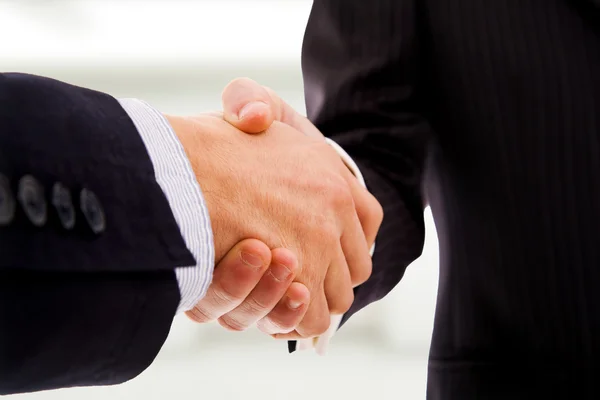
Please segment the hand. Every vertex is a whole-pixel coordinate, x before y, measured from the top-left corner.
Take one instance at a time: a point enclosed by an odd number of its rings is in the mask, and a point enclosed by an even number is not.
[[[273,90],[247,78],[239,78],[230,82],[224,90],[222,96],[223,110],[223,118],[242,131],[249,133],[257,133],[268,129],[275,120],[290,126],[310,137],[324,140],[324,135],[304,116],[300,114],[276,94]],[[383,219],[383,209],[376,199],[368,191],[360,190],[353,190],[352,194],[356,208],[369,248],[373,245],[378,231]],[[358,189],[355,185],[350,189]]]
[[[212,282],[206,294],[194,308],[185,314],[194,321],[202,323],[218,320],[221,325],[230,330],[241,331],[257,322],[262,331],[272,333],[289,332],[295,329],[306,313],[310,299],[310,293],[304,285],[296,282],[292,283],[298,269],[297,257],[288,250],[279,248],[271,251],[264,243],[254,239],[246,239],[234,246],[216,266]]]
[[[299,114],[272,90],[246,78],[233,80],[223,91],[223,99],[224,119],[240,129],[249,133],[259,132],[268,128],[274,120],[285,123],[295,128],[308,136],[323,139],[322,133],[305,117]],[[372,197],[370,201],[362,202],[355,199],[356,209],[364,231],[369,247],[373,244],[383,218],[383,211],[378,202]],[[329,339],[337,329],[342,316],[332,314],[332,324],[324,336],[308,340],[301,340],[298,345],[300,349],[310,348],[316,345],[317,353],[324,354]],[[296,334],[286,335],[273,335],[280,338],[296,338]],[[364,196],[364,191],[356,194]]]
[[[310,298],[310,294],[306,286],[298,282],[293,282],[298,264],[295,255],[286,249],[276,249],[272,251],[262,242],[255,240],[245,240],[236,245],[215,268],[212,281],[205,297],[191,310],[185,313],[192,320],[199,323],[206,323],[218,320],[219,324],[229,330],[239,331],[244,330],[256,322],[259,329],[268,334],[274,335],[293,331],[300,322],[306,311]],[[259,112],[258,117],[236,121],[238,127],[248,133],[256,133],[266,130],[265,121]],[[236,106],[230,102],[236,99],[223,97],[223,103],[226,109]],[[222,118],[222,113],[214,112],[208,114]],[[254,262],[248,262],[248,254],[250,254]]]
[[[311,290],[311,299],[305,317],[296,329],[298,336],[309,337],[321,334],[329,327],[329,312],[344,313],[351,305],[353,298],[352,287],[365,281],[370,274],[371,266],[367,242],[362,231],[351,194],[361,188],[333,150],[320,139],[309,138],[284,124],[276,123],[263,134],[252,136],[244,134],[218,117],[208,116],[194,118],[168,117],[190,160],[208,206],[215,239],[216,260],[222,259],[226,251],[243,238],[252,237],[259,239],[272,248],[284,247],[298,254],[300,269],[297,279]]]

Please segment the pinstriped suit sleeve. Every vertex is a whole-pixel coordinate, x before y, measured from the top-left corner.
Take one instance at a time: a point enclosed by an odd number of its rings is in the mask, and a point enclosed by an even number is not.
[[[355,161],[363,175],[368,189],[382,204],[385,215],[377,240],[377,246],[373,258],[373,273],[368,281],[355,289],[355,302],[345,316],[342,325],[351,315],[372,302],[382,298],[400,281],[407,266],[422,254],[424,240],[423,198],[420,192],[430,128],[420,101],[422,68],[420,46],[423,35],[418,34],[418,6],[416,0],[379,0],[372,2],[356,0],[315,0],[305,34],[302,55],[302,61],[308,117],[325,135],[339,144]]]
[[[177,268],[175,271],[179,287],[181,298],[177,312],[190,310],[204,296],[211,281],[214,265],[214,244],[208,211],[201,190],[182,146],[169,124],[161,113],[146,103],[136,99],[120,99],[120,103],[134,123],[145,145],[153,165],[157,182],[165,194],[186,244],[196,261],[195,265]]]

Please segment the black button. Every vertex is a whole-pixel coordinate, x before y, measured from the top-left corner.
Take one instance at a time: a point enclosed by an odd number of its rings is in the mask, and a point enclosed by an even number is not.
[[[17,198],[20,204],[32,224],[39,227],[43,226],[46,222],[47,218],[47,205],[45,200],[43,187],[41,185],[35,178],[30,175],[23,176],[19,182]]]
[[[80,194],[80,204],[81,210],[87,221],[89,226],[94,233],[99,234],[105,231],[106,225],[105,215],[99,200],[93,192],[84,188]]]
[[[0,226],[4,226],[10,224],[13,219],[15,214],[16,204],[15,199],[11,190],[10,185],[9,179],[0,173]]]
[[[52,190],[52,203],[56,210],[59,218],[63,227],[68,230],[74,228],[76,220],[75,211],[73,206],[71,193],[62,183],[55,183]]]

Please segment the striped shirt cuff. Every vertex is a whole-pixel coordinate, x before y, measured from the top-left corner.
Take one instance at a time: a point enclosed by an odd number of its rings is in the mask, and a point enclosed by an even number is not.
[[[177,312],[189,310],[204,296],[212,280],[214,265],[214,251],[213,236],[208,211],[201,190],[182,145],[163,114],[144,102],[136,99],[119,99],[120,103],[135,125],[145,145],[154,168],[156,180],[167,198],[186,245],[196,260],[196,265],[181,267],[175,270],[180,292],[181,299]]]

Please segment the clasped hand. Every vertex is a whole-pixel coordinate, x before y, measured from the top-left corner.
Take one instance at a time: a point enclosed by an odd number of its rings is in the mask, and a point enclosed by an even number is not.
[[[223,115],[207,114],[196,117],[167,117],[183,145],[207,203],[214,237],[216,266],[213,281],[206,296],[187,315],[197,322],[219,321],[222,326],[234,330],[242,330],[256,323],[263,332],[279,338],[293,339],[315,337],[326,331],[330,324],[330,314],[344,314],[353,303],[353,288],[369,278],[372,266],[369,251],[383,218],[383,211],[374,197],[362,187],[338,155],[324,140],[323,136],[308,120],[297,113],[270,90],[246,79],[239,79],[231,83],[223,92]]]

